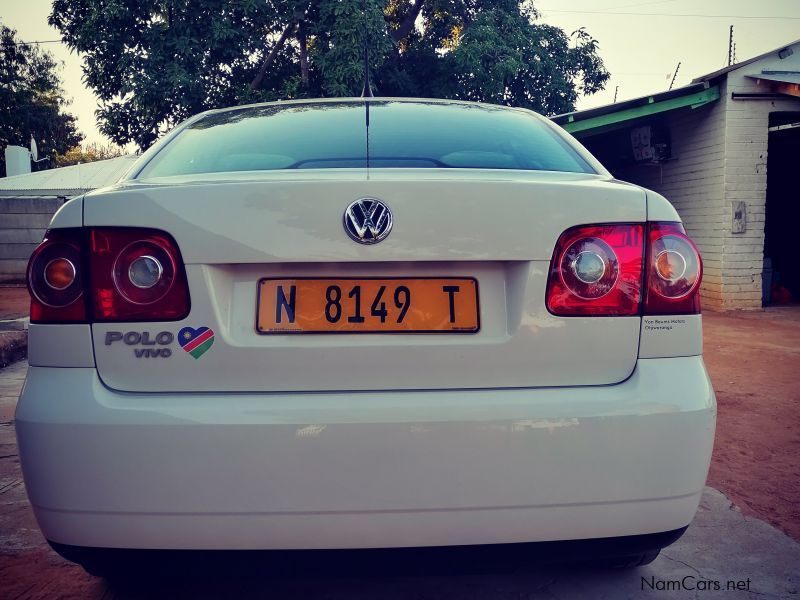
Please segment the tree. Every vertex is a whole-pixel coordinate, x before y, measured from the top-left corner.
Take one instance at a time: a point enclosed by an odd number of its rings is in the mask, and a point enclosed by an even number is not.
[[[55,164],[59,167],[110,159],[122,156],[126,154],[123,148],[111,144],[105,145],[94,143],[76,146],[69,149],[64,153],[55,155]]]
[[[356,96],[362,93],[365,27],[375,95],[434,97],[476,100],[526,107],[551,115],[572,110],[579,95],[601,91],[609,77],[598,52],[598,44],[583,28],[569,35],[559,28],[541,23],[531,0],[194,0],[189,3],[179,0],[54,0],[50,23],[59,29],[69,47],[85,55],[85,79],[100,97],[99,119],[101,131],[119,144],[134,142],[145,149],[161,134],[184,118],[207,109],[259,101],[322,96]]]
[[[9,145],[29,146],[31,137],[36,140],[40,156],[54,158],[57,153],[61,153],[81,142],[83,136],[78,132],[75,117],[62,111],[67,104],[57,71],[58,66],[51,54],[40,50],[37,46],[23,44],[16,38],[16,31],[0,23],[0,113],[0,171],[5,176],[5,157],[4,148]],[[51,167],[55,164],[52,160],[41,164]]]

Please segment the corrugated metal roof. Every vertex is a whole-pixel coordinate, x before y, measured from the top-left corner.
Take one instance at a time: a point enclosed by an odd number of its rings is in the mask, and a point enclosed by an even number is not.
[[[28,195],[37,196],[45,195],[54,196],[73,196],[116,183],[128,170],[139,156],[127,155],[110,159],[9,177],[0,178],[0,196],[24,196]]]
[[[764,70],[759,73],[747,74],[746,77],[758,80],[765,80],[782,83],[796,84],[800,84],[800,71],[776,71]]]
[[[570,124],[610,115],[624,111],[652,105],[679,97],[702,92],[702,90],[710,88],[708,82],[729,72],[740,68],[790,47],[800,44],[800,40],[798,40],[752,58],[697,78],[691,83],[683,87],[602,106],[590,109],[581,110],[550,117],[555,122],[569,129]],[[761,79],[776,79],[776,76],[765,75],[761,74]],[[792,77],[786,76],[782,81],[795,81]],[[760,77],[754,74],[747,77]]]
[[[693,80],[692,83],[707,81],[710,81],[730,72],[751,64],[759,60],[782,51],[793,46],[800,44],[800,40],[796,40],[789,43],[759,55],[735,64],[730,65],[713,72],[698,77]]]
[[[568,123],[585,120],[615,113],[636,107],[645,106],[701,92],[707,89],[708,85],[704,83],[697,83],[670,90],[656,93],[632,99],[588,109],[565,113],[551,117],[551,120],[562,126]]]

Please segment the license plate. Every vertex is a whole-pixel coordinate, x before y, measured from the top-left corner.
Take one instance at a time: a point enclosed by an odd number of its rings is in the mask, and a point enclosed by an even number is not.
[[[264,334],[336,333],[476,333],[480,328],[477,280],[473,278],[444,278],[267,278],[259,280],[257,304],[257,331]]]

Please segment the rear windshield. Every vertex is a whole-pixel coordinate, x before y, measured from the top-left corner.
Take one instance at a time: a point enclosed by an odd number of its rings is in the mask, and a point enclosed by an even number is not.
[[[361,102],[339,102],[259,106],[242,108],[209,115],[185,128],[139,172],[138,178],[221,172],[298,169],[375,168],[458,168],[536,170],[594,173],[593,169],[574,149],[546,124],[526,113],[492,106],[417,102],[370,101],[368,105]]]

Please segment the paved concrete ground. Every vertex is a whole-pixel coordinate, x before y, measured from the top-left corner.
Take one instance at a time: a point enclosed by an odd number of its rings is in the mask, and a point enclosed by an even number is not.
[[[33,519],[21,479],[12,422],[13,408],[25,374],[26,363],[20,362],[0,371],[0,598],[135,598],[144,597],[239,598],[262,597],[315,599],[394,599],[421,598],[475,599],[590,598],[597,599],[644,598],[800,598],[800,544],[761,520],[744,516],[722,493],[707,487],[697,518],[683,538],[667,549],[652,565],[631,571],[607,571],[583,567],[531,568],[513,573],[494,573],[423,576],[294,579],[240,578],[195,582],[154,583],[146,581],[110,586],[106,582],[86,575],[81,569],[64,561],[49,551]]]

